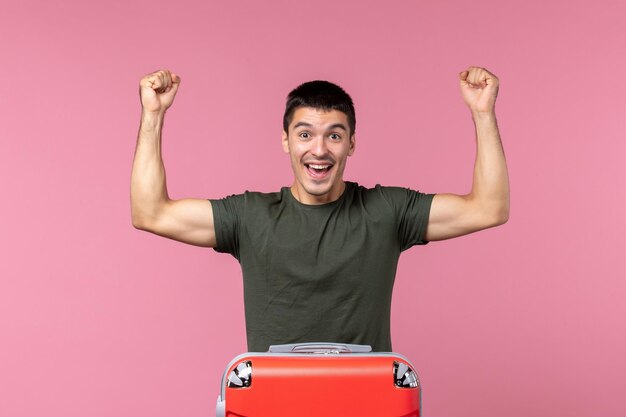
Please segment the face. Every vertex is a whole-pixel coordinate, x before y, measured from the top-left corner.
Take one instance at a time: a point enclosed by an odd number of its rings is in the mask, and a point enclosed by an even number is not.
[[[305,204],[322,204],[338,200],[345,188],[343,174],[347,158],[354,152],[355,144],[355,136],[350,134],[347,117],[345,113],[335,110],[326,111],[309,107],[299,107],[295,111],[287,133],[283,131],[282,138],[283,148],[290,156],[294,177],[294,181],[291,187],[292,193],[297,200]]]

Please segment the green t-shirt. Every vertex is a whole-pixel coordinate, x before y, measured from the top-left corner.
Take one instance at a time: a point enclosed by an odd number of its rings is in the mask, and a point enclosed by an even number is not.
[[[391,299],[397,264],[401,251],[418,244],[423,244],[433,195],[402,188],[377,186],[369,189],[347,181],[345,191],[337,201],[321,205],[305,205],[296,200],[287,186],[277,193],[247,192],[217,200],[210,200],[213,208],[218,252],[230,253],[239,261],[243,271],[246,326],[249,351],[267,351],[270,344],[310,342],[328,342],[370,344],[374,351],[391,351],[390,324]]]

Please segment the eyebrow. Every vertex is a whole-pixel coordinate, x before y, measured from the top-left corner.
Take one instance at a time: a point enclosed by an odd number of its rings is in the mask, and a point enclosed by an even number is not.
[[[345,125],[341,123],[336,123],[329,126],[329,130],[331,130],[337,128],[344,130],[346,132],[348,131]],[[293,128],[294,129],[295,129],[302,126],[307,127],[312,127],[313,125],[309,123],[303,121],[297,122]]]

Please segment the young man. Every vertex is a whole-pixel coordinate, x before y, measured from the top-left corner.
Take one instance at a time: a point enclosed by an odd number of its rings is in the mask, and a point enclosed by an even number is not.
[[[343,180],[344,165],[355,148],[355,117],[352,99],[339,87],[323,80],[304,83],[289,94],[283,122],[282,145],[290,156],[294,177],[292,185],[274,193],[248,192],[218,200],[193,199],[171,200],[167,193],[164,168],[160,155],[161,130],[165,113],[172,103],[180,85],[180,77],[166,70],[147,75],[140,82],[142,116],[131,180],[132,224],[137,228],[190,244],[209,247],[234,255],[242,265],[248,347],[250,351],[266,351],[270,344],[317,341],[368,344],[376,351],[391,351],[390,328],[391,296],[399,254],[411,246],[456,237],[505,223],[509,212],[508,174],[495,116],[498,78],[483,68],[471,67],[459,74],[462,95],[471,112],[476,127],[477,151],[472,190],[468,195],[439,194],[430,195],[403,188],[378,186],[370,189]]]

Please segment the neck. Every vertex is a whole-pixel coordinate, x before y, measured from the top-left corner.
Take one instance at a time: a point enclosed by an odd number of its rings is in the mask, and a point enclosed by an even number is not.
[[[339,199],[342,195],[346,187],[345,181],[342,181],[336,188],[332,189],[327,193],[317,195],[315,194],[311,194],[304,189],[295,181],[290,188],[292,196],[298,201],[303,204],[310,205],[319,205],[331,203]]]

